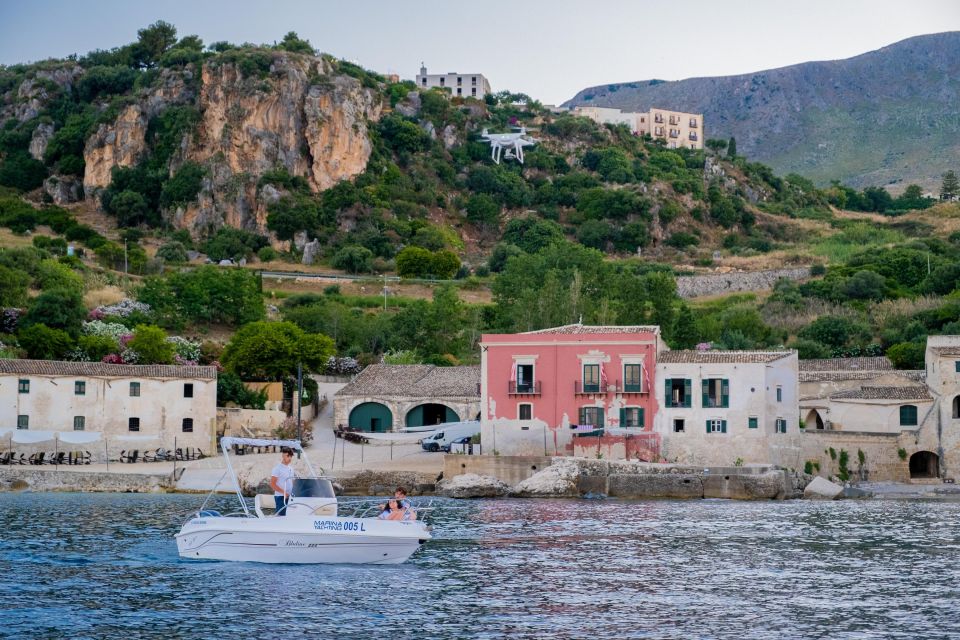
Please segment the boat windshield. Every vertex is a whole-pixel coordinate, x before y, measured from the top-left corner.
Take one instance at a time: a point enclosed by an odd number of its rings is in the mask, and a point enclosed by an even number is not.
[[[322,478],[298,478],[293,480],[292,494],[294,497],[315,498],[335,498],[333,486],[329,480]]]

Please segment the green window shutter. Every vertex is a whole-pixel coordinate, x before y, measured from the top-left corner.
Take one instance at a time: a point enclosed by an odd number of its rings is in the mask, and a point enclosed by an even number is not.
[[[672,406],[672,379],[665,379],[665,397],[664,406],[668,407]]]
[[[721,379],[721,407],[725,408],[729,408],[729,379]]]
[[[582,425],[586,423],[585,416],[585,408],[581,407],[580,409],[579,407],[578,418],[578,424]]]
[[[705,379],[701,382],[702,400],[701,406],[705,408],[710,406],[709,401],[709,381]]]
[[[721,424],[721,430],[722,434],[727,432],[727,421],[722,419]]]
[[[684,407],[689,409],[692,405],[692,381],[689,379],[685,379],[684,382],[685,398]]]
[[[711,422],[710,420],[706,420],[706,433],[711,433]]]
[[[604,411],[598,408],[595,412],[597,418],[596,422],[597,422],[596,426],[599,428],[604,428]]]
[[[638,428],[645,428],[645,408],[638,408]]]
[[[754,417],[749,417],[748,422],[748,428],[753,429],[759,428],[758,427],[758,418]]]
[[[625,425],[626,417],[626,409],[622,408],[619,411],[620,428],[621,427],[622,429]]]
[[[959,373],[960,373],[960,360],[956,361],[955,362],[955,371]]]

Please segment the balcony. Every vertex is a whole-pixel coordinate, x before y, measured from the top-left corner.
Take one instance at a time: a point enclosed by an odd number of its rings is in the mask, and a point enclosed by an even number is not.
[[[656,115],[654,119],[654,122],[660,124],[664,123],[664,118],[660,115]]]
[[[614,387],[614,385],[607,385],[605,386],[598,383],[583,383],[578,380],[575,384],[575,389],[574,391],[575,395],[585,395],[606,394],[608,389]]]
[[[520,382],[508,381],[508,396],[539,396],[542,394],[541,383],[540,381],[528,382]]]
[[[614,385],[615,393],[622,395],[633,395],[648,394],[648,391],[643,390],[641,383],[622,383],[618,380]]]
[[[669,124],[672,125],[678,125],[679,123],[679,119],[675,117],[671,116],[669,119]]]
[[[689,128],[697,128],[698,126],[697,120],[695,119],[691,119],[689,122]]]
[[[689,139],[692,141],[697,141],[698,139],[696,132],[690,132],[689,135]]]
[[[679,132],[680,131],[671,129],[669,133],[669,137],[672,138],[678,138],[679,134]]]

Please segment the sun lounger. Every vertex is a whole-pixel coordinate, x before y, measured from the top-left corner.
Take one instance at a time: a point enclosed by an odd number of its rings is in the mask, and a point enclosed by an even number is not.
[[[139,450],[133,450],[128,454],[124,449],[120,455],[120,462],[125,463],[134,463],[138,461],[139,455]]]
[[[30,455],[28,459],[29,464],[34,465],[43,465],[44,461],[45,452],[35,453]]]
[[[11,464],[11,460],[14,454],[12,452],[8,452],[0,455],[0,465],[7,465]]]
[[[57,452],[45,461],[44,464],[57,465],[64,464],[64,459],[66,455],[66,452]]]

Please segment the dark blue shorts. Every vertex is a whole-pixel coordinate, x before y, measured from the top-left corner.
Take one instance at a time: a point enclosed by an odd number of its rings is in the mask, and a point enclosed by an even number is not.
[[[274,496],[276,508],[276,516],[285,516],[285,498],[282,496],[278,496]]]

